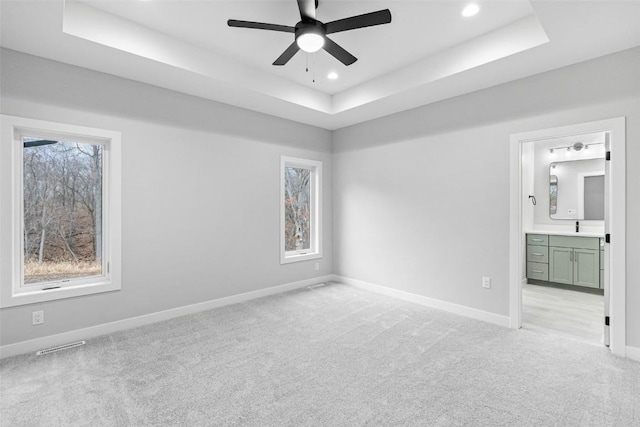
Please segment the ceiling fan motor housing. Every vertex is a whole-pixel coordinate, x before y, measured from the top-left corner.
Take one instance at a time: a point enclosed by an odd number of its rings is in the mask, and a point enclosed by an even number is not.
[[[295,29],[295,39],[297,40],[301,35],[310,33],[317,34],[323,37],[327,36],[326,35],[326,30],[324,24],[319,21],[311,19],[305,19],[296,24]]]

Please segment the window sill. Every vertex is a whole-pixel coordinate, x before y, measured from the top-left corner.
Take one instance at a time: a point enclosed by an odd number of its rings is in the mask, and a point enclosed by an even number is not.
[[[32,292],[26,292],[14,293],[2,299],[0,308],[4,308],[51,301],[113,291],[121,290],[121,285],[108,281],[94,283],[67,287],[47,290],[35,290]]]
[[[319,252],[312,252],[314,253],[296,254],[284,255],[281,259],[281,264],[285,264],[298,262],[310,260],[315,259],[322,258],[322,254]]]

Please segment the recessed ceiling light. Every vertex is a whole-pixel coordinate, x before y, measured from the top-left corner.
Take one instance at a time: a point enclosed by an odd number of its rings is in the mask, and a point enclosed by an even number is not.
[[[471,17],[475,15],[479,12],[480,9],[478,5],[474,3],[471,3],[466,6],[462,11],[462,16],[467,17]]]
[[[331,80],[335,80],[339,77],[337,73],[335,72],[330,72],[327,76],[327,78]]]

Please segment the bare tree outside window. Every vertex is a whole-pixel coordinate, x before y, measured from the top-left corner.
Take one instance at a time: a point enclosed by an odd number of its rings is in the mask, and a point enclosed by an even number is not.
[[[310,228],[311,218],[311,188],[310,183],[311,175],[311,171],[305,168],[285,167],[284,173],[285,191],[285,251],[299,251],[311,249],[311,232]]]
[[[102,274],[102,203],[103,181],[103,146],[63,141],[44,141],[33,138],[24,138],[23,162],[24,284],[30,284]]]

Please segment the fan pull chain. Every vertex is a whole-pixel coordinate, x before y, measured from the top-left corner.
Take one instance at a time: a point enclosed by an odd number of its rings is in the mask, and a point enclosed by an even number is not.
[[[312,57],[311,64],[312,82],[315,83],[315,53],[311,53],[313,54],[306,54],[305,59],[306,63],[305,72],[309,73],[309,67],[310,69],[309,62],[309,56],[311,55]]]

